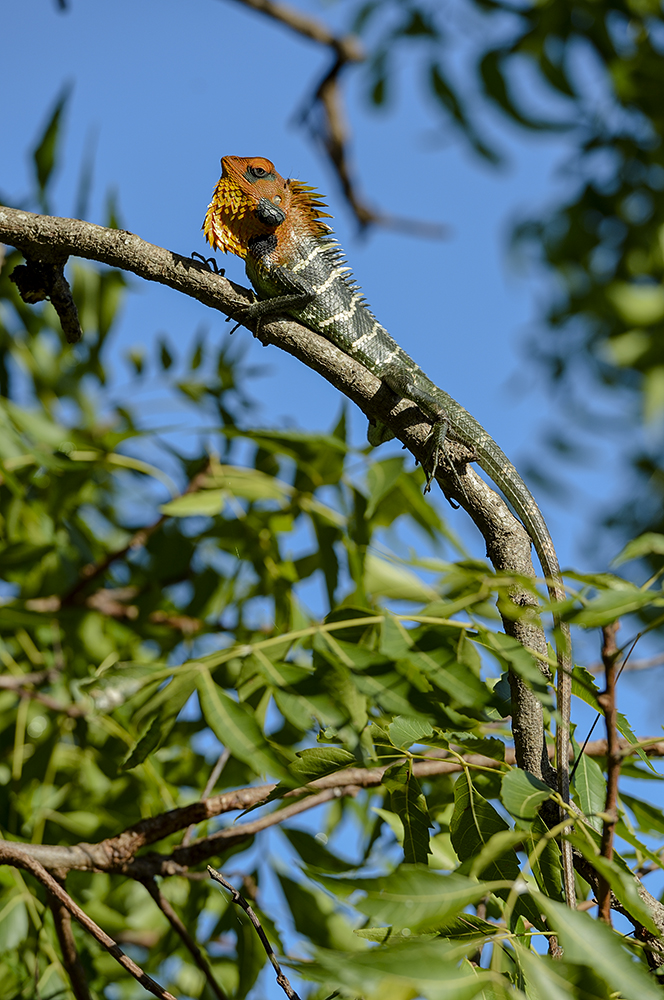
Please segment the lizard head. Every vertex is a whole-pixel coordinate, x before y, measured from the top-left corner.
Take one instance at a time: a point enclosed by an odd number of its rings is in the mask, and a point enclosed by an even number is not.
[[[272,162],[262,157],[248,157],[226,156],[221,159],[222,173],[207,211],[203,227],[206,237],[213,248],[233,253],[242,258],[246,257],[253,240],[279,231],[279,237],[297,237],[303,230],[313,231],[317,235],[327,235],[330,230],[320,219],[329,216],[321,210],[326,207],[314,190],[298,181],[284,178],[276,171]]]

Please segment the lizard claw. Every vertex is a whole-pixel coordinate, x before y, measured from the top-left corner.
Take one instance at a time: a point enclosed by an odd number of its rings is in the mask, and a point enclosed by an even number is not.
[[[205,258],[197,252],[193,252],[191,255],[191,259],[198,259],[204,264],[205,264],[208,270],[220,276],[225,276],[225,269],[218,267],[216,260],[214,257]]]
[[[255,317],[257,321],[254,336],[257,336],[259,330],[262,317],[261,313],[256,311],[256,305],[259,301],[251,289],[250,291],[253,300],[248,304],[243,301],[238,305],[235,311],[241,316],[241,319],[237,320],[234,327],[230,332],[230,336],[247,320]],[[232,317],[227,315],[226,322],[230,322]]]
[[[424,493],[430,492],[431,484],[434,479],[439,468],[444,466],[448,469],[453,481],[464,498],[468,499],[464,485],[459,475],[455,464],[450,457],[447,445],[447,421],[441,421],[433,425],[431,432],[433,440],[431,458],[431,465],[429,469],[425,469],[426,481]],[[454,506],[450,497],[445,494],[449,502]]]

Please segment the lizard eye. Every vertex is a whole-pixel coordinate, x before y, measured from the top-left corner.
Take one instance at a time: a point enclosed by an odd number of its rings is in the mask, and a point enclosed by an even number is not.
[[[249,166],[248,171],[253,177],[258,178],[262,178],[266,176],[268,172],[263,168],[255,166]]]

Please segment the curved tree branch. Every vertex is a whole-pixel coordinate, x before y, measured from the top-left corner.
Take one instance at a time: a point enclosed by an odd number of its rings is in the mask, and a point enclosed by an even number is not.
[[[378,787],[388,765],[369,769],[351,767],[315,780],[309,784],[285,793],[284,799],[297,798],[294,810],[278,809],[250,823],[236,823],[212,835],[176,847],[170,855],[143,855],[137,860],[138,851],[181,830],[232,811],[245,811],[264,803],[277,786],[273,784],[249,787],[203,799],[143,820],[115,836],[96,843],[82,843],[71,845],[26,844],[0,840],[0,847],[9,851],[18,848],[48,869],[64,872],[74,869],[93,872],[130,873],[141,879],[182,873],[188,867],[226,850],[232,838],[233,843],[247,839],[266,827],[280,823],[294,814],[312,808],[331,798],[357,794],[360,789]],[[467,767],[500,769],[503,765],[495,759],[475,754],[463,754],[463,764],[456,758],[444,756],[445,751],[436,751],[437,756],[414,762],[413,773],[418,779],[462,772]],[[619,740],[619,749],[624,754],[633,753],[640,745],[649,756],[664,757],[664,742],[653,739],[634,744]],[[604,757],[607,753],[607,740],[598,740],[587,744],[585,754],[592,757]],[[512,766],[516,761],[515,752],[506,747],[505,763]],[[554,747],[548,746],[548,755],[553,757]],[[319,792],[327,795],[325,800],[319,798]]]

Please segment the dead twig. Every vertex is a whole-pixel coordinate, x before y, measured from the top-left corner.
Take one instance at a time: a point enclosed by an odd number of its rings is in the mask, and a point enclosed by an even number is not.
[[[236,0],[241,4],[261,13],[286,26],[299,35],[326,47],[331,53],[331,63],[294,118],[296,123],[307,128],[315,144],[319,146],[328,160],[349,206],[358,221],[361,231],[372,224],[424,238],[442,239],[448,234],[448,227],[441,224],[398,217],[372,208],[360,194],[351,164],[350,145],[350,131],[345,113],[340,81],[346,69],[365,60],[365,54],[359,38],[355,34],[335,35],[323,22],[304,14],[288,5],[270,0]]]
[[[73,704],[69,705],[63,704],[46,694],[40,691],[22,687],[16,687],[16,693],[22,698],[37,701],[52,711],[58,714],[64,714],[71,718],[77,718],[87,714],[88,709],[81,705]]]
[[[203,973],[210,988],[218,1000],[228,1000],[227,995],[215,979],[207,959],[170,903],[160,891],[154,879],[144,880],[143,883],[158,907],[166,917],[171,925],[190,952],[194,961]]]
[[[274,0],[236,0],[241,4],[265,15],[287,26],[297,33],[327,47],[343,52],[348,61],[362,61],[365,57],[358,38],[353,35],[337,36],[321,21],[303,13],[287,4],[278,2]]]
[[[266,826],[281,822],[295,813],[283,808],[259,820],[259,828],[252,824],[235,824],[211,836],[177,847],[171,855],[147,854],[139,859],[141,871],[131,867],[139,850],[190,826],[229,812],[249,809],[266,800],[277,785],[267,784],[224,793],[144,819],[113,837],[97,843],[82,843],[75,845],[22,844],[21,848],[47,867],[64,871],[73,869],[91,871],[125,872],[139,878],[150,878],[156,875],[189,874],[193,879],[197,873],[187,873],[188,866],[203,861],[230,846],[230,838],[246,839]],[[368,769],[351,768],[317,779],[306,786],[288,791],[283,799],[296,798],[295,809],[300,812],[322,803],[316,793],[326,792],[329,798],[356,794],[359,789],[380,786],[385,767]],[[499,769],[503,766],[499,761],[480,755],[465,754],[463,764],[456,759],[445,759],[443,751],[438,751],[439,756],[417,761],[413,764],[413,774],[419,778],[458,773],[468,766]],[[620,739],[618,748],[623,755],[634,752],[640,745],[649,756],[664,757],[664,741],[653,740],[632,744]],[[607,743],[603,740],[594,742],[586,748],[588,756],[603,757],[607,755]],[[514,749],[506,748],[505,763],[512,765],[516,762]],[[0,840],[0,846],[15,847],[16,843]],[[548,747],[548,756],[553,757],[554,747]]]
[[[244,910],[255,929],[270,961],[275,971],[277,983],[284,991],[290,1000],[300,1000],[298,995],[281,969],[280,965],[257,916],[251,906],[238,890],[233,887],[222,875],[211,866],[207,866],[207,870],[211,878],[221,884],[225,889],[231,893],[232,901]]]
[[[638,671],[651,669],[660,666],[664,665],[664,654],[659,654],[652,657],[620,661],[620,659],[616,662],[620,667],[620,672],[627,671]],[[592,673],[598,673],[604,670],[604,665],[600,661],[587,666],[588,671]]]
[[[23,301],[31,305],[49,298],[57,313],[68,343],[76,343],[82,339],[83,333],[69,284],[64,274],[65,257],[62,261],[48,263],[38,260],[26,258],[26,264],[17,266],[10,276],[10,280],[15,284]]]
[[[615,825],[618,818],[616,805],[617,801],[618,783],[622,759],[619,744],[616,725],[616,680],[618,651],[615,638],[620,623],[616,622],[603,627],[602,660],[605,668],[606,688],[598,697],[598,702],[605,716],[607,736],[607,787],[600,852],[602,857],[611,860],[613,856],[613,842]],[[598,918],[606,923],[611,925],[611,891],[607,880],[600,875],[598,893]]]
[[[414,236],[435,239],[444,239],[449,233],[449,228],[443,224],[422,220],[413,220],[383,212],[373,208],[360,196],[352,167],[349,150],[350,132],[344,112],[340,84],[341,75],[349,63],[337,52],[330,67],[296,116],[296,121],[307,127],[313,140],[321,148],[328,159],[337,178],[342,191],[362,230],[371,225],[377,225]]]
[[[49,669],[42,671],[12,675],[4,675],[0,676],[0,689],[19,689],[31,684],[40,684],[46,681],[50,682],[58,678],[59,674],[58,670]]]

